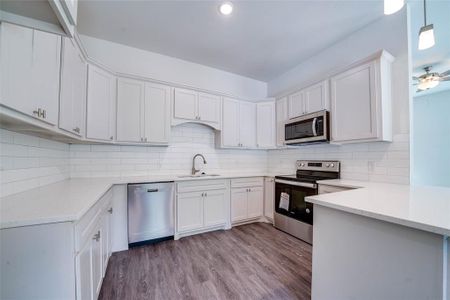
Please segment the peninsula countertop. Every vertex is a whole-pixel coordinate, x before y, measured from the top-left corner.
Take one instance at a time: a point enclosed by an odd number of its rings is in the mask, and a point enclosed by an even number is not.
[[[19,193],[0,198],[0,229],[23,226],[44,224],[62,222],[74,222],[80,219],[112,186],[118,184],[139,183],[169,181],[177,182],[199,180],[207,180],[270,176],[269,174],[255,173],[232,173],[216,176],[203,176],[194,178],[190,177],[174,175],[162,175],[130,177],[92,178],[74,178],[65,180]]]
[[[443,187],[421,186],[416,186],[370,182],[340,179],[335,180],[325,180],[317,182],[320,184],[350,188],[349,190],[333,193],[310,196],[306,198],[307,202],[359,215],[426,231],[446,236],[450,236],[450,188]]]

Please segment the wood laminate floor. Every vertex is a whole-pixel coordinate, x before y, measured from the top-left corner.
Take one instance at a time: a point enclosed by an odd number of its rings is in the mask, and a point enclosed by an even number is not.
[[[312,246],[275,229],[269,224],[256,223],[239,226],[227,231],[219,231],[183,238],[178,241],[167,241],[152,245],[137,247],[130,250],[116,253],[111,256],[99,299],[110,300],[119,299],[123,300],[146,299],[310,299]]]

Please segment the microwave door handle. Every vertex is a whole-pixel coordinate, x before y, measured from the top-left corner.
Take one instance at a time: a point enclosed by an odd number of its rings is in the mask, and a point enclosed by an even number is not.
[[[316,116],[313,120],[312,124],[312,128],[313,136],[317,136],[316,125],[317,121],[317,117]]]

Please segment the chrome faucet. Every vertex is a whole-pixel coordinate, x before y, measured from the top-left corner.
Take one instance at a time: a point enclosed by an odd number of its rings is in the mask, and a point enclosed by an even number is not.
[[[207,164],[205,157],[201,154],[197,154],[195,155],[194,155],[192,163],[192,171],[191,175],[195,175],[196,173],[200,171],[195,168],[195,159],[199,156],[203,159],[203,163],[206,164]]]

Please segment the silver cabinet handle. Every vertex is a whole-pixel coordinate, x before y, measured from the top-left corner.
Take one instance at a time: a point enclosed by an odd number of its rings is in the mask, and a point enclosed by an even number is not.
[[[36,117],[40,117],[41,113],[41,109],[39,107],[38,109],[33,111],[33,115],[38,116]]]
[[[45,120],[46,118],[46,110],[42,110],[42,116]]]
[[[73,130],[74,132],[79,133],[80,133],[80,128],[79,127],[75,127]]]
[[[147,142],[147,138],[146,137],[144,138],[145,142]]]
[[[140,141],[143,142],[143,138],[141,136]]]
[[[111,215],[113,212],[113,208],[112,207],[107,210]]]
[[[207,193],[205,191],[205,197],[207,197]]]
[[[97,241],[98,242],[100,238],[100,231],[99,231],[93,236],[93,240]]]
[[[160,191],[157,189],[147,189],[148,194],[149,193],[156,192]]]
[[[113,140],[113,136],[110,136],[110,140]]]

